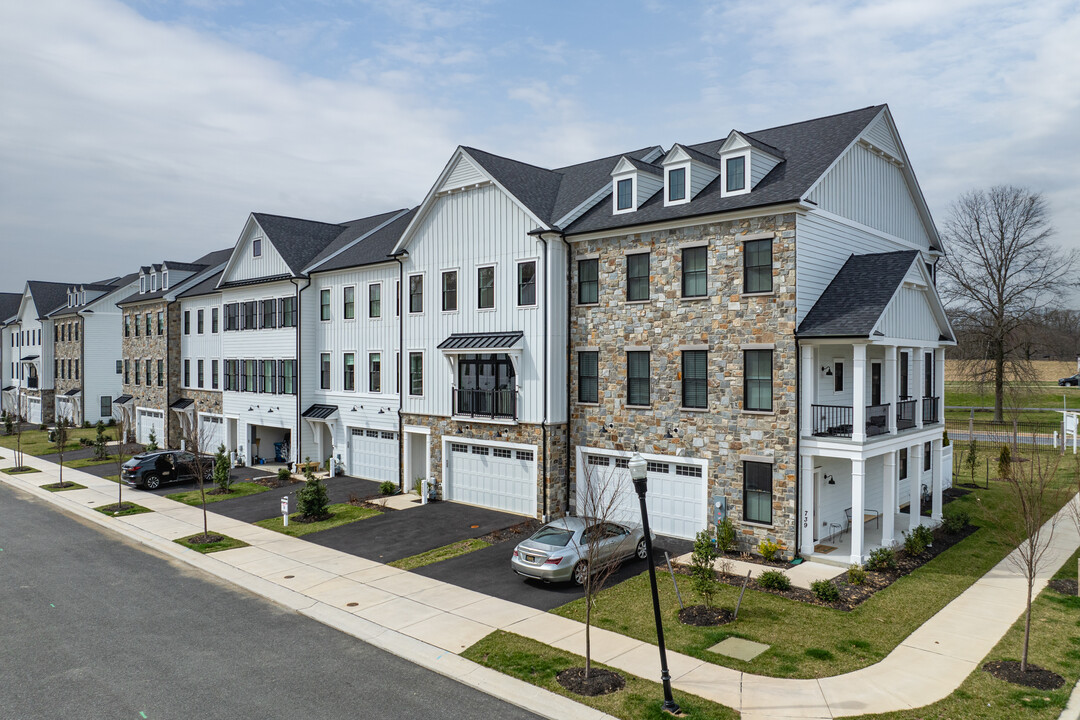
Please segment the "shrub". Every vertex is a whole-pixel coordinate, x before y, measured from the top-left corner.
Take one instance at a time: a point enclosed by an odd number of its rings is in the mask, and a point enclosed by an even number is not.
[[[734,523],[730,518],[725,517],[719,524],[717,528],[717,544],[718,550],[722,553],[728,553],[737,551],[737,532]]]
[[[91,426],[91,424],[88,420],[84,420],[83,424],[83,428],[88,430]]]
[[[145,448],[147,452],[152,452],[158,449],[156,434],[155,430],[151,429],[148,436],[148,442]]]
[[[876,571],[895,570],[897,566],[896,554],[892,548],[883,547],[872,550],[868,561],[866,564],[866,569]]]
[[[277,478],[279,482],[286,483],[290,481],[291,477],[290,471],[286,468],[279,468],[277,472]]]
[[[214,482],[222,493],[226,493],[230,490],[232,482],[229,457],[228,458],[224,444],[219,444],[215,457],[213,475]]]
[[[847,573],[847,580],[850,585],[861,585],[865,584],[867,577],[866,571],[859,564],[851,564]]]
[[[108,424],[111,427],[116,425],[116,421],[115,418],[110,418]]]
[[[710,532],[703,530],[698,533],[695,539],[690,565],[691,583],[694,590],[702,597],[704,604],[708,607],[712,607],[712,601],[717,589],[717,581],[714,568],[714,563],[718,557],[717,550]]]
[[[912,557],[916,557],[922,554],[931,543],[933,538],[932,533],[927,527],[919,525],[913,531],[904,533],[904,549],[907,554]]]
[[[107,449],[106,446],[108,439],[105,433],[105,426],[103,422],[99,420],[96,426],[96,436],[93,442],[94,452],[94,459],[100,460],[104,460],[108,459]]]
[[[1003,444],[1000,449],[997,468],[999,478],[1007,478],[1011,477],[1012,467],[1011,450],[1007,444]]]
[[[382,481],[379,486],[379,490],[382,495],[394,495],[398,488],[396,484],[390,481]]]
[[[816,580],[811,583],[811,591],[817,600],[824,603],[836,603],[840,598],[840,592],[836,585],[827,580]]]
[[[943,519],[943,527],[946,532],[950,534],[958,533],[965,529],[970,521],[970,513],[967,508],[956,503],[950,503],[944,507],[942,511]]]
[[[942,443],[942,447],[948,447],[950,444],[950,442],[947,430],[943,431]]]
[[[759,544],[758,549],[763,559],[769,562],[775,561],[781,548],[777,543],[771,540],[762,540]]]
[[[39,430],[44,431],[48,429],[47,426],[47,424],[43,423],[42,422],[39,426]]]
[[[14,431],[14,424],[11,416],[7,414],[4,418],[4,430],[6,435],[12,435]]]
[[[297,510],[300,515],[309,519],[322,519],[328,514],[329,498],[327,489],[323,481],[311,474],[305,486],[297,491]]]
[[[770,590],[785,591],[790,589],[791,585],[790,579],[784,572],[777,570],[770,570],[764,572],[757,578],[757,582],[760,587]]]

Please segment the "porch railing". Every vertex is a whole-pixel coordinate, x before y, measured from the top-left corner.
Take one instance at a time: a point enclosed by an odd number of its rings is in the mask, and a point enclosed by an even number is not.
[[[812,405],[812,412],[813,424],[812,435],[819,436],[851,437],[853,421],[853,408],[848,406]]]
[[[915,416],[918,400],[903,400],[897,403],[897,430],[903,430],[913,428],[916,424],[916,416]]]
[[[934,424],[940,422],[939,411],[939,397],[924,397],[922,400],[922,420],[923,424]]]
[[[866,435],[871,437],[889,433],[888,416],[891,405],[888,403],[883,404],[871,405],[866,407]]]
[[[517,420],[516,403],[516,393],[514,389],[485,390],[455,389],[453,393],[453,414],[457,416],[509,419]]]

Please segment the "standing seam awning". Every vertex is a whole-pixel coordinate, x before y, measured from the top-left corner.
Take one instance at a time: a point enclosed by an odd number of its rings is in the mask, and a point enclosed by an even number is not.
[[[81,388],[74,388],[64,393],[64,396],[68,397],[72,397],[81,393],[82,392]]]
[[[16,386],[12,385],[2,388],[3,393],[4,392],[8,392],[16,389]]]
[[[327,419],[338,412],[338,406],[314,404],[302,413],[302,417],[309,420],[322,420]]]
[[[512,350],[519,344],[525,334],[521,331],[514,331],[510,332],[486,333],[454,333],[436,347],[441,350],[447,351]]]
[[[133,396],[125,394],[117,397],[112,404],[121,405],[131,402],[133,400]]]

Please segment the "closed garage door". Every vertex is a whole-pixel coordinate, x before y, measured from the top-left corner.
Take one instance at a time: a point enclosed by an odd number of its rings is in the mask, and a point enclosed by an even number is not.
[[[535,517],[537,504],[537,470],[534,450],[513,448],[500,445],[466,442],[451,442],[445,457],[444,494],[448,500],[466,503]]]
[[[28,403],[27,407],[28,411],[28,421],[32,424],[40,424],[42,421],[41,402],[40,398],[28,398]]]
[[[203,446],[202,450],[206,453],[216,453],[218,449],[224,442],[224,422],[222,416],[218,415],[199,415],[199,421],[200,425],[199,432],[199,441]]]
[[[156,442],[159,447],[165,447],[167,444],[163,436],[163,425],[164,415],[163,411],[147,410],[141,408],[136,410],[137,442],[144,445],[150,442],[149,436],[152,430],[154,433]]]
[[[657,534],[690,539],[706,527],[707,520],[705,471],[701,464],[689,464],[686,458],[657,457],[648,460],[647,478],[648,484],[646,499],[651,530]],[[586,514],[586,483],[591,484],[593,493],[600,498],[613,497],[613,519],[640,523],[640,507],[627,466],[628,458],[622,455],[618,457],[581,448],[578,474],[577,511],[579,515]],[[599,506],[606,506],[602,499]]]
[[[383,430],[353,428],[350,433],[350,467],[349,472],[352,476],[379,481],[388,481],[397,484],[399,475],[398,446],[397,433]]]

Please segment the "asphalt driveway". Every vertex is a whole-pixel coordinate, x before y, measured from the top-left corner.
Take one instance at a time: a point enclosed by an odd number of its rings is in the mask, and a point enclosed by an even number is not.
[[[511,570],[510,562],[514,548],[520,540],[509,540],[475,552],[416,569],[415,573],[544,611],[550,610],[582,597],[582,589],[572,583],[545,583],[520,576]],[[664,563],[664,549],[673,557],[691,551],[694,543],[687,540],[658,536],[654,545],[654,558],[658,564]],[[608,588],[648,570],[644,561],[633,559],[625,562],[607,582]],[[658,583],[670,582],[670,578],[658,572]]]
[[[529,518],[499,511],[451,502],[435,502],[402,510],[388,511],[379,516],[329,530],[305,536],[308,541],[382,563],[390,562],[465,539],[474,538],[524,522]]]
[[[296,512],[295,492],[303,486],[302,481],[291,485],[266,492],[214,503],[210,508],[214,512],[240,521],[252,523],[280,515],[280,498],[287,495],[290,497],[290,510]],[[343,476],[339,476],[325,480],[331,504],[348,502],[352,496],[363,498],[378,494],[378,482]],[[181,484],[171,485],[165,494],[182,491],[185,487]],[[311,540],[324,533],[317,533],[304,538]]]

